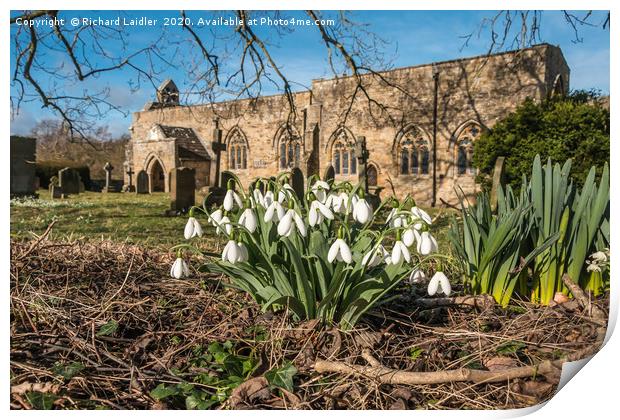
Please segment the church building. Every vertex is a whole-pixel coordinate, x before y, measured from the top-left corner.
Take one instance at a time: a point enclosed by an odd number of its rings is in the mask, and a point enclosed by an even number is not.
[[[309,90],[294,93],[295,114],[291,114],[288,97],[280,95],[188,106],[179,105],[179,88],[169,79],[158,88],[156,101],[147,103],[143,110],[133,114],[127,166],[141,179],[148,180],[148,192],[169,191],[170,171],[177,166],[196,169],[196,189],[213,184],[215,177],[217,151],[212,148],[214,128],[222,129],[222,142],[227,146],[221,153],[220,169],[235,172],[247,186],[255,177],[267,177],[298,167],[305,175],[324,174],[329,165],[333,167],[336,180],[348,180],[357,184],[360,170],[355,145],[364,138],[368,152],[368,182],[371,190],[379,191],[382,198],[393,193],[402,198],[409,194],[422,206],[438,205],[457,202],[456,189],[462,189],[467,196],[473,196],[479,189],[472,161],[473,145],[482,132],[513,111],[528,97],[538,101],[550,95],[567,93],[569,86],[569,68],[559,47],[542,43],[527,49],[401,68],[354,77],[313,80]]]

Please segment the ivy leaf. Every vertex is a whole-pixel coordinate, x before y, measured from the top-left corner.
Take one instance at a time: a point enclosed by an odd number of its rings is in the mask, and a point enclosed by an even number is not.
[[[515,354],[526,346],[524,343],[517,341],[510,341],[497,347],[497,351],[496,349],[497,354],[502,355],[506,355]]]
[[[413,347],[409,349],[409,356],[412,361],[414,361],[418,359],[419,357],[423,352],[423,350],[421,348],[417,347]]]
[[[154,389],[150,393],[151,397],[159,401],[168,397],[178,394],[178,390],[175,386],[167,387],[164,383],[160,384]]]
[[[107,336],[111,335],[118,330],[118,324],[115,320],[111,320],[106,323],[106,324],[102,325],[96,335],[98,337],[103,336]]]
[[[28,401],[34,409],[41,410],[49,410],[53,408],[53,405],[57,398],[55,394],[48,393],[34,392],[26,392],[26,397]]]
[[[65,379],[68,380],[79,374],[85,367],[82,363],[76,362],[72,362],[65,366],[61,363],[57,363],[53,366],[52,371],[56,374],[61,376]]]
[[[282,388],[290,392],[293,392],[293,379],[297,372],[297,369],[293,366],[291,362],[287,362],[285,365],[279,368],[273,369],[265,373],[265,377],[271,386],[278,387]]]

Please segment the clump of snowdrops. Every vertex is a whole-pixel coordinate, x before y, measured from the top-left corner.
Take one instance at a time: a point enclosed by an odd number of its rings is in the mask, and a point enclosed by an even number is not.
[[[203,229],[195,216],[197,211],[203,212],[218,234],[227,239],[221,255],[206,264],[206,271],[225,274],[232,285],[250,294],[261,306],[264,311],[288,308],[298,320],[318,318],[327,323],[337,323],[344,329],[353,327],[363,314],[376,305],[405,278],[415,283],[427,282],[428,277],[420,268],[420,263],[438,250],[438,245],[431,232],[432,219],[425,211],[415,206],[406,208],[394,198],[386,199],[375,210],[366,199],[363,189],[348,182],[330,183],[311,176],[307,191],[299,198],[287,181],[289,174],[283,173],[276,178],[259,179],[245,192],[238,178],[231,179],[222,205],[211,211],[204,206],[191,208],[184,235],[190,242],[176,247],[178,257],[171,270],[171,276],[178,278],[188,276],[189,268],[182,256],[187,251],[201,252],[190,241],[203,236]],[[450,294],[451,286],[439,263],[439,269],[428,282],[428,295],[439,293]],[[385,221],[375,221],[375,215],[387,207],[392,207]]]

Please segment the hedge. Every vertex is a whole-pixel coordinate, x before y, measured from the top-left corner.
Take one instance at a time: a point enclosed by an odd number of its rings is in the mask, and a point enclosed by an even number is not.
[[[48,188],[51,177],[58,176],[58,171],[67,167],[77,170],[80,175],[81,179],[84,184],[86,190],[90,189],[91,185],[90,170],[88,166],[74,163],[76,162],[56,160],[54,161],[37,161],[35,167],[35,174],[40,178],[40,188]]]

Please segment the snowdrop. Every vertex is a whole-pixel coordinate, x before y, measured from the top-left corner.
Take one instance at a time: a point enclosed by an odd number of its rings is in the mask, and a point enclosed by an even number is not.
[[[319,202],[320,202],[324,204],[326,202],[330,188],[329,184],[326,182],[321,180],[317,180],[313,185],[311,188],[311,190],[314,194]]]
[[[359,198],[361,199],[356,200],[353,206],[353,213],[352,215],[355,220],[360,223],[363,224],[367,223],[373,216],[373,210],[369,203],[363,198]],[[357,198],[356,195],[352,197]]]
[[[427,280],[427,276],[426,275],[422,270],[418,269],[414,269],[410,274],[409,278],[409,282],[415,284],[421,283]]]
[[[216,234],[226,233],[226,235],[230,235],[232,231],[232,225],[230,220],[228,216],[223,216],[220,220],[218,224],[216,226]]]
[[[398,210],[394,207],[390,212],[386,220],[392,228],[406,227],[407,225],[406,217],[402,215],[397,216]]]
[[[190,216],[186,224],[184,231],[184,237],[188,240],[196,236],[202,237],[203,233],[202,227],[196,218],[192,216]]]
[[[306,227],[302,218],[294,209],[290,208],[286,213],[280,220],[277,229],[278,234],[281,236],[290,236],[296,228],[299,232],[301,236],[305,237],[307,233]]]
[[[242,202],[240,197],[234,190],[230,189],[229,188],[225,196],[223,203],[224,210],[229,211],[233,210],[235,203],[240,209],[242,206]]]
[[[332,220],[334,219],[334,215],[332,211],[327,206],[317,199],[317,200],[312,201],[308,214],[309,225],[313,226],[321,224],[325,218]]]
[[[421,234],[414,230],[414,234],[417,242],[417,252],[421,255],[425,256],[429,254],[438,250],[438,246],[437,242],[433,236],[427,231],[422,232]]]
[[[268,190],[264,195],[263,198],[263,202],[261,203],[266,210],[275,200],[275,197],[273,191]]]
[[[264,216],[264,220],[266,223],[274,221],[280,221],[284,217],[285,211],[284,207],[277,201],[273,201],[267,208]]]
[[[178,256],[172,266],[170,272],[170,276],[177,279],[180,279],[184,277],[188,277],[190,275],[188,266],[186,262],[179,256]]]
[[[209,220],[214,227],[218,227],[217,226],[220,222],[223,216],[223,213],[221,208],[216,209],[211,215],[208,216]]]
[[[391,257],[391,263],[395,265],[399,264],[403,259],[408,263],[411,261],[411,257],[410,253],[408,249],[405,245],[400,238],[400,233],[398,231],[396,241],[392,250]]]
[[[254,233],[257,228],[257,216],[252,208],[246,208],[239,218],[239,224],[244,226],[250,233]]]
[[[285,200],[289,200],[292,195],[294,192],[293,188],[287,183],[285,183],[278,193],[278,202],[282,204]]]
[[[385,261],[389,257],[389,253],[387,251],[382,245],[378,245],[380,247],[371,249],[368,253],[365,254],[362,260],[362,264],[367,266],[369,268],[374,267]]]
[[[415,241],[415,232],[413,228],[409,228],[404,231],[402,239],[405,246],[410,247],[412,246]]]
[[[431,297],[437,293],[443,293],[447,296],[449,296],[451,292],[451,286],[449,281],[446,275],[443,272],[439,271],[434,274],[429,283],[427,292]]]
[[[338,237],[331,246],[328,252],[328,260],[331,264],[335,260],[349,264],[352,262],[352,256],[351,251],[347,243],[342,239]]]
[[[346,192],[342,192],[338,194],[330,194],[331,199],[330,202],[332,209],[336,212],[344,215],[347,211],[347,207],[349,198]]]
[[[418,221],[418,225],[420,220],[428,225],[432,225],[432,220],[429,214],[420,208],[416,206],[415,206],[411,208],[411,213],[415,222],[416,221]]]
[[[263,208],[267,207],[265,205],[265,200],[264,196],[260,190],[260,189],[257,188],[253,190],[252,194],[254,201],[255,205],[260,204]]]

